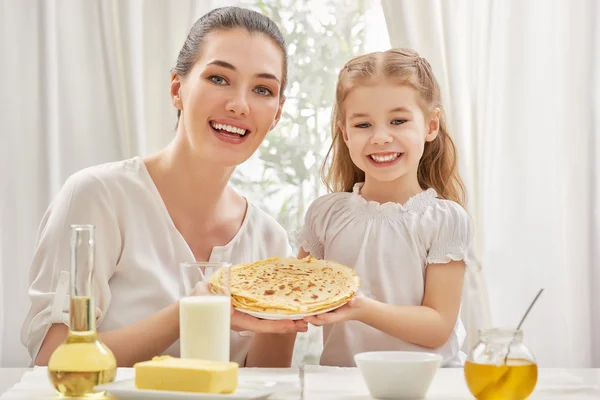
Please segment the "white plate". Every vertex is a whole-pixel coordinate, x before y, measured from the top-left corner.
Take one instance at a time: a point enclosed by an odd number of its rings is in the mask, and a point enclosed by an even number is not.
[[[259,318],[267,320],[300,320],[305,317],[317,315],[332,311],[345,305],[347,303],[343,303],[343,304],[327,309],[319,311],[314,313],[285,315],[286,314],[273,314],[261,312],[250,311],[242,309],[236,307],[236,310],[249,315]]]
[[[153,390],[140,390],[135,387],[134,379],[128,379],[97,386],[95,388],[99,390],[104,390],[120,399],[147,399],[182,400],[186,399],[207,400],[247,400],[264,399],[273,393],[290,390],[294,389],[294,384],[260,380],[246,380],[240,379],[237,390],[231,394],[215,394]]]

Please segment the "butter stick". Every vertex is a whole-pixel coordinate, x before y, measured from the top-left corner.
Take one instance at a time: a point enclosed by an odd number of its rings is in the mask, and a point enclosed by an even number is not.
[[[220,362],[190,359],[184,359],[167,356],[159,356],[149,361],[139,362],[134,365],[135,373],[135,387],[142,390],[157,390],[223,394],[232,393],[237,389],[239,364],[232,362]]]

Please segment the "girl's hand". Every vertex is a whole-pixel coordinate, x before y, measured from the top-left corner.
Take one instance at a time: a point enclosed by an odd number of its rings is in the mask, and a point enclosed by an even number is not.
[[[280,334],[302,332],[306,332],[308,328],[307,322],[300,320],[296,321],[288,320],[265,320],[254,317],[236,310],[232,304],[231,309],[231,329],[235,331],[250,331],[256,333],[276,333]],[[201,295],[206,295],[210,293],[209,284],[205,282],[199,282],[194,288],[190,295],[194,296]]]
[[[352,320],[359,320],[361,315],[365,310],[368,302],[368,298],[362,294],[358,293],[346,304],[335,310],[315,316],[305,317],[304,321],[313,325],[318,326]]]

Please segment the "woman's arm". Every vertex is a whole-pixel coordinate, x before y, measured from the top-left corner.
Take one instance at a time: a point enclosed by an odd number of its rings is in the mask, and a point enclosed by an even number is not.
[[[290,367],[292,361],[294,346],[297,334],[294,332],[287,334],[270,334],[266,333],[254,335],[246,360],[245,367],[287,368]],[[307,331],[305,329],[298,331]]]
[[[447,264],[431,264],[427,266],[424,300],[420,306],[399,306],[386,304],[363,296],[357,296],[347,305],[335,311],[314,317],[305,318],[306,321],[315,325],[321,325],[349,320],[358,320],[392,336],[417,345],[430,348],[437,348],[446,343],[455,325],[460,308],[464,278],[465,264],[461,261],[453,261]]]
[[[246,361],[246,367],[254,367],[258,366],[275,368],[280,367],[290,367],[292,359],[294,347],[297,335],[296,332],[287,333],[282,332],[277,334],[261,333],[254,335]],[[308,328],[305,321],[294,321],[297,332],[302,332],[306,332]],[[301,248],[298,254],[298,258],[304,258],[310,254]]]
[[[111,350],[115,356],[119,367],[130,367],[137,362],[148,360],[157,355],[161,354],[179,338],[179,304],[176,303],[156,313],[131,325],[118,329],[99,333],[99,337]],[[64,342],[68,333],[68,326],[61,324],[53,324],[47,333],[35,361],[35,365],[47,365],[51,355],[58,346]]]
[[[157,355],[161,354],[179,338],[179,302],[168,307],[148,317],[128,326],[118,329],[99,333],[99,339],[108,346],[116,357],[118,366],[123,367],[129,367],[138,362],[148,360]],[[290,365],[297,331],[307,331],[307,324],[303,321],[275,321],[261,320],[239,312],[233,311],[231,321],[232,329],[239,331],[244,330],[255,332],[247,359],[247,366],[274,367],[286,367]],[[53,324],[45,337],[39,352],[35,360],[35,365],[47,365],[51,355],[58,346],[64,342],[68,333],[68,326],[61,324]]]
[[[297,258],[300,259],[305,258],[310,255],[310,253],[306,251],[301,247],[299,250],[299,252]]]

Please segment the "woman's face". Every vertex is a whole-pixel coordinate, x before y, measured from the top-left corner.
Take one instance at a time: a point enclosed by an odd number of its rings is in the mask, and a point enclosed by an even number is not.
[[[192,154],[203,159],[224,166],[237,166],[249,158],[258,148],[268,131],[275,127],[280,117],[284,99],[280,97],[283,68],[283,54],[277,44],[264,34],[250,33],[243,27],[227,30],[216,30],[206,36],[197,59],[189,73],[184,77],[173,75],[171,90],[173,104],[182,111],[180,121]]]

